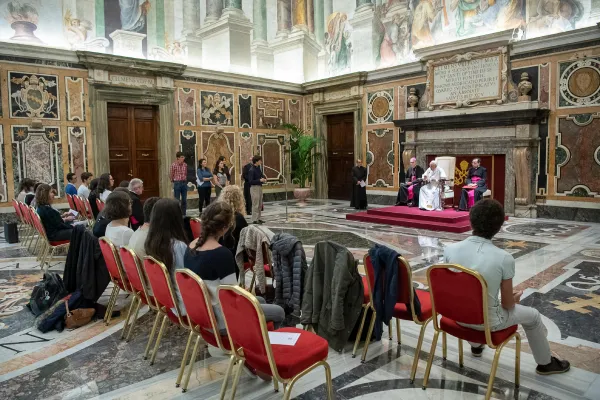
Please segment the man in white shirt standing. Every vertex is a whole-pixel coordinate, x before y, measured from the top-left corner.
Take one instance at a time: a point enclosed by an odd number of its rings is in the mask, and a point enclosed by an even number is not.
[[[82,182],[77,191],[77,195],[81,197],[88,198],[89,194],[90,194],[89,183],[92,180],[93,174],[92,174],[88,172],[83,172],[80,177]]]
[[[519,304],[522,291],[514,291],[512,280],[515,274],[515,261],[511,254],[506,251],[495,246],[491,240],[500,230],[504,222],[505,216],[502,205],[496,200],[488,199],[477,202],[470,210],[470,220],[473,231],[473,235],[462,241],[448,246],[444,250],[444,259],[446,263],[457,264],[479,272],[486,281],[488,289],[488,320],[492,331],[502,330],[519,323],[524,329],[534,358],[537,364],[536,372],[543,375],[547,375],[567,372],[570,368],[569,362],[552,356],[547,338],[547,331],[542,321],[540,313],[536,309]],[[471,343],[473,357],[480,357],[486,345]],[[474,329],[483,330],[483,325],[466,325]],[[501,300],[497,299],[500,293]]]

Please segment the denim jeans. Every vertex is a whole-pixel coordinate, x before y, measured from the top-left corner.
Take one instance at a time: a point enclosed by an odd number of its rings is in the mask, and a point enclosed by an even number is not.
[[[187,215],[186,214],[187,206],[187,185],[185,181],[176,181],[173,186],[174,190],[174,196],[176,200],[180,201],[180,204],[183,216]]]

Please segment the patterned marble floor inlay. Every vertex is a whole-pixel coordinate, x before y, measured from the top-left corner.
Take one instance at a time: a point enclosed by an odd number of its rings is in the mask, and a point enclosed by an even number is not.
[[[120,341],[124,311],[108,325],[97,320],[77,330],[43,333],[34,328],[34,317],[26,306],[32,288],[42,276],[36,257],[18,244],[7,244],[0,229],[0,399],[217,399],[228,360],[213,349],[201,348],[187,394],[174,385],[189,332],[170,326],[166,332],[153,366],[142,357],[155,315],[143,307],[131,342]],[[515,287],[524,291],[521,303],[538,309],[547,328],[550,345],[554,354],[571,362],[572,368],[567,374],[546,377],[535,374],[535,363],[522,328],[521,387],[514,386],[514,343],[508,344],[501,355],[492,398],[504,400],[513,399],[600,399],[600,224],[549,220],[510,218],[494,240],[496,245],[512,254],[516,262]],[[370,343],[365,363],[351,357],[352,343],[348,343],[341,354],[330,349],[329,356],[336,399],[482,399],[486,391],[493,351],[485,351],[482,358],[473,358],[465,345],[465,367],[458,366],[458,345],[456,339],[448,337],[448,359],[441,359],[441,338],[438,345],[427,391],[421,388],[433,336],[432,324],[427,327],[414,385],[409,378],[419,332],[415,324],[402,321],[402,345],[398,345],[395,330],[390,341],[385,328],[382,341]],[[262,227],[269,235],[281,232],[291,233],[302,241],[308,260],[312,259],[315,243],[324,240],[333,240],[348,248],[359,262],[361,272],[363,257],[374,244],[387,245],[400,253],[410,262],[415,286],[427,290],[426,269],[441,260],[445,246],[462,240],[469,235],[437,232],[396,226],[361,223],[344,219],[352,211],[347,202],[314,200],[301,207],[294,201],[280,201],[265,204],[263,219],[268,222]],[[242,373],[236,399],[281,399],[282,393],[274,393],[272,385]],[[292,398],[307,400],[325,399],[324,373],[318,369],[303,378],[294,387]],[[132,298],[123,293],[118,299],[116,308],[126,311]],[[60,255],[50,269],[62,274],[65,256]],[[107,304],[112,286],[100,297],[100,303]]]

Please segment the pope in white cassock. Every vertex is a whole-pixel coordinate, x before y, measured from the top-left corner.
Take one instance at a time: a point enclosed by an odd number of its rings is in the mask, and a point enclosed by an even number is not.
[[[445,171],[440,167],[438,167],[435,160],[430,162],[429,167],[425,172],[422,177],[424,184],[421,188],[419,199],[419,208],[423,210],[433,211],[431,210],[444,211],[440,200],[440,192],[441,186],[440,179],[446,179],[447,177]]]

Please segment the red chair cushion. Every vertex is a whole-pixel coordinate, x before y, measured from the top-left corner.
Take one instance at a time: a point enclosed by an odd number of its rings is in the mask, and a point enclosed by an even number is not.
[[[70,243],[70,240],[63,240],[61,241],[51,241],[49,242],[51,246],[58,246]]]
[[[364,296],[363,304],[365,304],[369,303],[370,299],[370,294],[369,287],[367,281],[367,277],[365,276],[362,277],[363,282]]]
[[[271,268],[269,264],[264,264],[264,270],[266,275],[270,276],[271,270]]]
[[[485,332],[461,326],[455,321],[442,316],[440,323],[440,328],[444,331],[451,335],[467,341],[483,344],[486,344]],[[500,331],[491,332],[492,343],[496,346],[503,342],[511,335],[517,331],[519,325],[515,325]]]
[[[328,356],[328,342],[324,339],[310,332],[295,328],[281,328],[273,332],[285,332],[300,333],[300,336],[295,346],[277,345],[272,345],[273,356],[280,376],[284,379],[290,379],[314,364],[319,361],[326,360]],[[262,372],[270,375],[272,374],[267,357],[252,357],[251,364],[253,367]]]
[[[419,300],[421,308],[421,313],[419,317],[418,316],[419,321],[423,322],[430,318],[432,314],[431,300],[429,292],[422,290],[415,290],[415,291]],[[393,314],[394,317],[399,319],[413,321],[410,311],[405,304],[401,303],[396,303]]]

